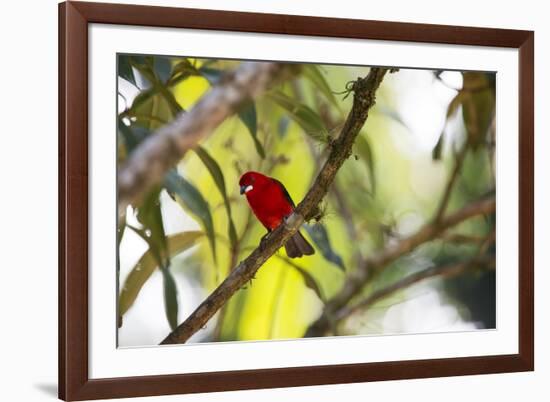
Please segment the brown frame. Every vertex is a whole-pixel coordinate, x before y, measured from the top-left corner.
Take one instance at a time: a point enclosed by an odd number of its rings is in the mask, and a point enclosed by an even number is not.
[[[160,7],[96,3],[67,2],[59,5],[59,398],[73,400],[160,395],[359,382],[524,371],[532,371],[534,367],[534,159],[534,32],[527,31],[373,21]],[[519,354],[490,356],[268,369],[206,373],[98,379],[89,379],[88,372],[88,95],[88,27],[89,23],[100,23],[317,36],[519,48],[519,238]]]

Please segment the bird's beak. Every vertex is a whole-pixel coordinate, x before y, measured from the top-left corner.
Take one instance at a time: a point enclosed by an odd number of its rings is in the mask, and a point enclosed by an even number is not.
[[[240,186],[240,193],[241,195],[244,194],[253,189],[253,186],[251,185],[244,185]]]

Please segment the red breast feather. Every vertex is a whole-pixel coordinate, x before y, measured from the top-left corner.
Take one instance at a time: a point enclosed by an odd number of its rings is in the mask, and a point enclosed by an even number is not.
[[[287,200],[283,190],[278,182],[267,177],[265,181],[257,179],[253,185],[253,189],[247,192],[246,196],[251,208],[258,219],[268,230],[273,230],[281,224],[283,218],[289,215],[293,210],[293,205]]]

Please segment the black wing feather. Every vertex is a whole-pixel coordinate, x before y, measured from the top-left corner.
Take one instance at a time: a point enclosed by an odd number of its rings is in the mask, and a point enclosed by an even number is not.
[[[275,179],[273,179],[279,186],[281,189],[283,193],[283,194],[289,203],[294,207],[296,206],[290,195],[284,186],[279,180]]]

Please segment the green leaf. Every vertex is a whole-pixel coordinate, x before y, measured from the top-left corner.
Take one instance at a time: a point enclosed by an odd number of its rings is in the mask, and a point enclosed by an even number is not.
[[[192,76],[197,76],[201,75],[198,69],[195,68],[191,62],[187,59],[183,59],[175,64],[172,69],[172,75],[168,81],[168,85],[172,87],[173,86],[183,81]]]
[[[178,310],[177,287],[175,281],[171,272],[167,266],[165,269],[162,269],[163,279],[164,301],[165,311],[167,319],[172,330],[175,330],[178,324]]]
[[[169,115],[160,115],[153,111],[144,115],[157,116],[165,120],[169,121],[183,110],[176,100],[173,94],[166,85],[171,76],[172,72],[171,61],[167,57],[147,56],[143,62],[139,62],[132,58],[132,64],[140,73],[146,79],[147,79],[152,87],[138,96],[134,102],[132,108],[135,109],[136,101],[143,93],[149,92],[150,94],[142,96],[152,97],[154,102],[157,93],[161,95],[168,107]],[[140,98],[138,104],[145,103]]]
[[[172,72],[172,67],[170,59],[165,57],[155,56],[153,63],[153,68],[156,76],[160,82],[164,84],[168,81],[171,76]]]
[[[153,56],[130,56],[129,59],[130,65],[134,68],[139,72],[139,76],[144,80],[147,88],[153,85],[155,80],[154,78],[153,63]]]
[[[126,279],[119,296],[119,307],[121,315],[125,314],[135,301],[139,293],[143,286],[159,266],[159,265],[151,249],[149,249],[143,254]],[[195,245],[197,240],[204,234],[199,231],[189,231],[172,235],[167,237],[168,253],[169,259],[177,255]]]
[[[130,63],[130,57],[126,55],[118,55],[118,75],[126,80],[136,86],[135,78],[134,73],[132,67]]]
[[[139,108],[148,101],[151,97],[155,95],[155,91],[150,89],[141,92],[135,97],[133,101],[130,109],[134,111]]]
[[[147,233],[146,240],[150,247],[157,257],[159,265],[163,265],[166,260],[166,252],[167,248],[166,239],[163,223],[160,204],[160,187],[149,192],[141,204],[137,207],[137,219],[144,227],[145,233]]]
[[[461,105],[463,101],[469,94],[463,91],[459,91],[453,98],[449,103],[446,113],[446,118],[445,125],[455,115]],[[438,141],[432,150],[432,160],[440,160],[443,148],[445,132],[445,130],[443,130],[440,135]]]
[[[176,195],[186,209],[187,209],[201,221],[210,244],[214,261],[216,261],[216,248],[214,226],[212,217],[209,205],[196,187],[173,170],[171,171],[165,176],[164,185],[168,192]]]
[[[265,151],[257,136],[257,114],[256,109],[254,103],[250,101],[245,104],[241,108],[238,113],[240,120],[244,123],[252,137],[257,152],[263,160],[265,157]]]
[[[303,280],[306,287],[314,291],[314,292],[323,303],[327,301],[326,300],[321,289],[316,280],[308,271],[296,264],[290,260],[284,259],[287,263],[287,265],[291,267],[295,270],[301,275]]]
[[[177,107],[173,104],[169,104],[164,94],[159,94],[157,89],[153,88],[142,92],[135,98],[129,111],[129,116],[136,116],[136,122],[141,126],[153,131],[161,127],[167,122],[172,120]]]
[[[304,225],[304,227],[313,241],[317,247],[321,252],[324,258],[328,261],[334,264],[338,267],[345,272],[345,267],[341,256],[334,251],[331,245],[327,230],[322,224],[318,223],[313,225]]]
[[[161,267],[164,275],[165,289],[164,296],[167,317],[171,326],[174,320],[173,313],[174,311],[175,283],[169,284],[170,279],[173,281],[169,274],[170,256],[162,218],[160,200],[160,188],[149,192],[143,202],[137,209],[137,219],[143,225],[143,229],[133,229],[147,242],[150,251],[157,265]],[[176,320],[177,322],[177,298],[175,302]]]
[[[467,94],[462,101],[464,122],[468,133],[468,139],[473,148],[475,149],[486,140],[488,131],[493,119],[495,107],[494,81],[491,80],[492,74],[473,72],[467,72],[463,74],[463,85],[464,89],[461,91]]]
[[[116,274],[117,284],[119,283],[120,279],[120,244],[124,235],[125,230],[126,228],[126,224],[124,223],[120,223],[122,224],[117,224],[117,246],[116,251],[117,249],[116,256]],[[118,327],[119,329],[122,325],[122,314],[119,313],[117,321]]]
[[[410,127],[409,127],[398,112],[398,111],[392,108],[390,108],[386,107],[382,105],[378,107],[378,111],[385,115],[394,121],[402,126],[409,131],[411,131]]]
[[[129,126],[126,126],[120,117],[117,122],[117,127],[118,131],[121,135],[127,153],[129,154],[139,143],[137,139],[132,131]]]
[[[366,166],[368,171],[371,188],[371,192],[374,194],[376,191],[376,179],[374,159],[372,149],[368,140],[364,135],[357,136],[354,146],[354,150],[362,161],[364,162]]]
[[[494,85],[494,74],[474,72],[465,72],[463,75],[463,87],[450,102],[447,108],[446,117],[446,124],[456,113],[462,105],[462,115],[465,127],[467,131],[469,143],[475,148],[485,139],[493,118],[495,106]],[[432,151],[432,158],[438,161],[441,157],[441,153],[444,140],[444,132],[442,132],[436,145]]]
[[[299,102],[280,91],[275,91],[268,94],[267,97],[288,112],[290,117],[303,129],[305,133],[315,140],[323,143],[327,143],[329,138],[329,134],[321,118],[316,112],[306,105]]]
[[[450,102],[447,108],[446,117],[447,121],[448,120],[457,112],[459,107],[462,103],[464,99],[468,96],[468,93],[464,91],[459,91],[453,98]]]
[[[214,68],[208,67],[204,67],[199,68],[199,72],[204,78],[208,80],[211,85],[215,85],[219,83],[223,75],[223,71]]]
[[[323,74],[318,66],[313,64],[309,64],[304,66],[302,71],[304,75],[324,96],[327,100],[331,103],[340,111],[341,111],[340,103],[339,103],[334,94]]]
[[[228,219],[228,235],[231,245],[235,246],[237,242],[237,236],[235,226],[232,218],[231,207],[227,193],[224,176],[219,165],[211,155],[202,147],[199,146],[195,148],[195,152],[209,171],[223,199]]]
[[[160,94],[163,96],[167,103],[170,109],[171,114],[171,118],[173,118],[181,112],[183,111],[183,109],[179,103],[177,101],[174,95],[164,84],[158,83],[157,86],[159,89]]]
[[[277,124],[277,131],[279,135],[280,138],[283,139],[285,138],[287,133],[290,120],[287,116],[282,116],[279,120]]]
[[[144,127],[136,124],[131,124],[130,126],[126,126],[122,120],[118,118],[118,131],[121,133],[127,153],[130,154],[150,133],[150,131]]]
[[[432,159],[435,160],[440,160],[441,158],[442,151],[444,140],[444,133],[443,131],[440,135],[438,140],[436,144],[432,150]]]
[[[172,70],[173,77],[177,74],[185,73],[186,74],[199,74],[199,72],[192,64],[189,60],[189,59],[186,58],[182,60],[177,62],[174,66]]]

